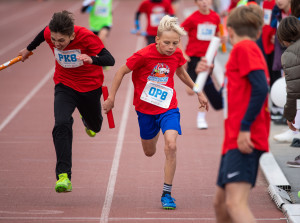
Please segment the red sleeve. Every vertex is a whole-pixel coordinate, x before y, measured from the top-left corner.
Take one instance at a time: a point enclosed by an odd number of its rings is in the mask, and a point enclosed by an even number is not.
[[[147,11],[147,7],[148,9],[147,4],[147,2],[145,1],[143,1],[140,5],[138,9],[138,12],[141,13],[146,13]]]
[[[182,21],[181,27],[183,27],[186,32],[189,32],[190,28],[190,19],[189,18],[191,17],[186,18],[183,22]]]
[[[171,3],[167,2],[167,5],[166,10],[167,14],[172,15],[174,15],[174,11]]]
[[[101,52],[104,47],[104,45],[98,36],[97,36],[93,34],[94,35],[90,35],[86,38],[86,42],[88,43],[87,47],[89,54],[89,56],[95,56]]]
[[[240,47],[235,50],[237,50],[236,53],[237,62],[239,65],[240,76],[245,76],[249,74],[251,71],[258,70],[264,70],[264,67],[262,61],[261,62],[259,58],[260,58],[257,54],[257,50],[250,46],[244,45],[245,46],[240,46]]]
[[[177,67],[180,67],[184,65],[187,61],[184,57],[181,49],[178,48],[179,52],[180,52],[179,57],[179,66]]]
[[[144,57],[138,52],[136,53],[135,53],[130,57],[128,58],[126,63],[127,67],[131,70],[134,70],[140,67],[144,64]]]

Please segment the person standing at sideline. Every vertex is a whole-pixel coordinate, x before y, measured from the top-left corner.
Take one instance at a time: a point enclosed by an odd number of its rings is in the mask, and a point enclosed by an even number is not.
[[[177,135],[181,135],[180,118],[180,113],[177,104],[176,92],[174,88],[174,76],[175,72],[181,81],[192,89],[195,84],[191,79],[183,67],[186,62],[179,47],[181,36],[185,34],[184,30],[178,25],[177,18],[166,15],[162,19],[159,24],[156,39],[155,37],[156,44],[151,44],[135,53],[127,59],[126,64],[122,66],[117,72],[114,77],[109,96],[103,105],[104,110],[106,113],[114,107],[114,103],[117,91],[125,74],[127,74],[132,71],[132,79],[134,87],[134,97],[133,102],[138,118],[142,146],[146,156],[151,157],[156,153],[156,146],[160,133],[160,128],[162,131],[165,145],[164,146],[165,158],[164,179],[163,192],[161,198],[162,207],[165,209],[176,209],[175,199],[171,195],[171,190],[176,168]],[[208,110],[208,101],[202,92],[196,94],[198,98],[200,106]]]
[[[72,115],[76,107],[79,110],[86,132],[89,136],[94,137],[101,128],[103,118],[101,112],[100,98],[102,94],[102,86],[104,78],[102,66],[113,66],[115,62],[114,59],[108,50],[104,48],[102,41],[90,31],[83,27],[74,25],[74,20],[71,12],[65,11],[54,13],[48,26],[40,32],[30,44],[18,53],[23,57],[23,61],[27,59],[30,52],[37,48],[42,42],[46,41],[53,53],[55,58],[55,71],[53,79],[55,84],[54,101],[54,112],[55,124],[52,133],[57,158],[56,169],[56,176],[57,180],[55,188],[56,192],[68,192],[72,191],[71,177],[72,159],[72,146],[73,134],[72,127],[74,121]]]
[[[233,47],[226,66],[226,70],[223,93],[224,97],[224,111],[225,119],[224,124],[225,132],[222,150],[222,154],[217,181],[217,187],[214,200],[214,207],[217,220],[218,223],[240,222],[247,223],[254,223],[255,219],[249,207],[248,201],[250,192],[255,185],[258,169],[260,156],[269,150],[268,140],[270,125],[270,114],[268,108],[268,83],[269,77],[267,64],[261,51],[255,42],[260,35],[260,31],[263,24],[263,11],[259,6],[252,4],[248,6],[241,6],[234,9],[230,12],[227,22],[227,28],[230,41]]]

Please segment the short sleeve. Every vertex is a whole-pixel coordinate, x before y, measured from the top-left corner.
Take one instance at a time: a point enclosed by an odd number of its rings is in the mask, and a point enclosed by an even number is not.
[[[138,9],[138,12],[141,13],[146,13],[147,11],[147,7],[148,9],[147,4],[147,2],[145,1],[143,1],[140,5]]]
[[[144,58],[141,54],[137,52],[138,53],[134,53],[131,57],[130,56],[127,60],[126,64],[129,69],[132,70],[138,69],[139,67],[143,66],[144,62]]]
[[[188,32],[189,32],[190,28],[190,24],[189,20],[190,22],[189,18],[188,16],[188,18],[184,20],[181,24],[181,27],[184,28],[185,31]]]
[[[94,35],[90,35],[85,39],[88,44],[87,46],[89,54],[93,56],[95,56],[101,52],[104,47],[104,45],[98,36],[97,36],[93,34]]]

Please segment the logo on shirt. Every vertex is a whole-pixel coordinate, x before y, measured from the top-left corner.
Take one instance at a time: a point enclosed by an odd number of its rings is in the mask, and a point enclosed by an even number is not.
[[[157,83],[162,84],[166,84],[168,80],[168,76],[170,72],[170,68],[166,64],[162,63],[158,63],[154,68],[152,71],[150,76],[148,76],[148,80]]]

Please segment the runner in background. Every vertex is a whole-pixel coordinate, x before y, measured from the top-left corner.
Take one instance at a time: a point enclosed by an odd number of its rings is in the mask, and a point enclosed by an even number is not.
[[[137,31],[136,35],[140,35],[140,27],[141,29],[140,22],[140,15],[144,13],[146,15],[147,19],[147,28],[146,30],[147,34],[146,36],[147,44],[155,43],[155,38],[157,34],[157,30],[159,23],[163,16],[168,15],[174,16],[174,13],[170,0],[143,0],[139,6],[139,7],[136,13],[135,20],[135,27]]]
[[[234,9],[230,12],[227,22],[227,27],[229,38],[233,46],[229,59],[226,66],[226,73],[223,92],[224,98],[225,132],[221,160],[217,182],[217,187],[214,202],[216,217],[218,223],[240,222],[256,222],[254,217],[249,207],[248,201],[250,192],[255,185],[258,169],[260,156],[269,150],[268,140],[270,125],[270,115],[268,109],[268,69],[263,55],[256,42],[263,24],[263,10],[258,6],[252,4],[248,6],[241,6]]]
[[[89,13],[89,22],[90,30],[99,36],[105,46],[111,28],[112,26],[112,0],[84,0],[83,5],[81,11],[82,13],[87,12]]]
[[[202,63],[212,37],[217,36],[221,38],[219,30],[220,21],[220,17],[217,13],[210,9],[211,5],[211,0],[194,0],[198,8],[198,10],[192,14],[183,21],[181,25],[188,34],[188,41],[184,55],[188,62],[187,71],[194,83],[200,70],[196,70],[198,63]],[[206,82],[204,87],[204,91],[214,109],[218,110],[223,108],[222,96],[220,92],[215,87],[211,77],[209,75]],[[205,118],[206,114],[205,110],[197,112],[197,129],[207,129],[208,125]],[[192,95],[195,93],[189,88],[187,88],[187,94]],[[222,36],[222,43],[226,43],[226,38]]]
[[[66,11],[54,13],[54,14],[48,26],[40,32],[30,44],[18,53],[23,57],[22,61],[26,60],[31,51],[32,51],[46,40],[55,57],[55,71],[53,79],[55,84],[54,101],[54,112],[55,124],[52,133],[57,158],[56,169],[56,176],[57,180],[55,188],[56,192],[68,192],[72,191],[71,177],[72,159],[72,150],[73,132],[72,127],[74,121],[72,115],[76,107],[81,114],[86,133],[93,138],[101,129],[103,117],[102,118],[100,99],[102,92],[101,88],[104,78],[102,66],[113,66],[115,61],[109,51],[105,49],[101,40],[90,31],[83,27],[74,25],[74,20],[71,13]],[[82,148],[86,151],[86,148]]]
[[[176,209],[175,199],[171,197],[171,191],[176,168],[177,135],[181,135],[180,114],[177,104],[176,92],[174,88],[174,76],[175,72],[181,81],[190,88],[193,88],[195,84],[191,79],[183,67],[186,61],[179,47],[181,36],[185,34],[184,30],[178,25],[177,18],[166,15],[161,19],[156,38],[156,43],[151,44],[135,53],[127,59],[126,64],[122,66],[117,72],[114,77],[109,96],[102,106],[106,113],[113,108],[116,94],[124,76],[132,71],[132,79],[134,87],[134,96],[133,103],[137,113],[141,140],[143,149],[146,156],[151,157],[156,153],[156,146],[160,133],[161,128],[164,138],[165,165],[164,172],[164,179],[163,192],[161,198],[162,207],[165,209]],[[202,92],[197,94],[200,106],[208,110],[208,101]]]

